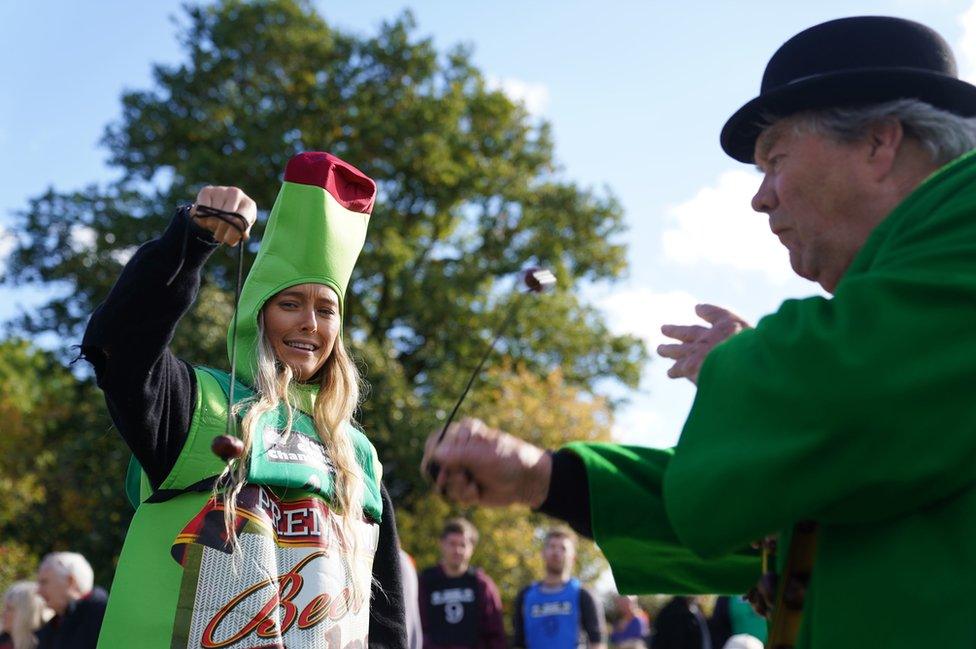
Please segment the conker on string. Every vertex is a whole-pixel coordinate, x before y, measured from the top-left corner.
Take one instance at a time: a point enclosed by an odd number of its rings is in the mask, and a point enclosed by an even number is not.
[[[244,451],[244,444],[239,438],[224,434],[214,437],[211,447],[212,452],[225,462],[229,462],[242,456]]]

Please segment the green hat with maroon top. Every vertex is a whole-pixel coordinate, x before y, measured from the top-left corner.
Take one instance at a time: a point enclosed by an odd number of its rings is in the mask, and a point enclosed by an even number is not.
[[[253,384],[257,358],[258,314],[267,300],[282,290],[299,284],[318,283],[331,287],[340,299],[340,314],[344,314],[345,294],[351,274],[363,246],[369,218],[375,200],[376,186],[372,179],[350,164],[328,153],[306,151],[291,158],[286,167],[283,184],[269,216],[258,254],[243,286],[238,307],[237,328],[237,374],[243,382]],[[228,352],[230,356],[234,331],[232,321],[228,333]]]

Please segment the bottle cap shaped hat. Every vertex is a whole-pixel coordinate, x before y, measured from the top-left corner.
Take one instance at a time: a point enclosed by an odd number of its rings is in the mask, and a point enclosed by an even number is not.
[[[339,297],[340,316],[344,315],[345,292],[353,269],[364,244],[369,217],[374,203],[376,187],[372,179],[348,163],[328,153],[306,151],[291,158],[286,167],[283,184],[269,216],[258,254],[241,291],[237,320],[237,374],[242,381],[253,386],[257,360],[258,315],[265,302],[280,291],[299,284],[318,283],[332,288]],[[234,324],[232,320],[228,333],[228,355],[231,354]]]

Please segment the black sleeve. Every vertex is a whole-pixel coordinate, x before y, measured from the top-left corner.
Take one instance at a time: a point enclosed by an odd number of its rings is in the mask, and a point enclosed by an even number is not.
[[[369,645],[370,649],[407,649],[404,593],[400,565],[398,537],[393,506],[385,485],[381,485],[383,511],[378,544],[373,564],[373,584],[370,610]]]
[[[147,474],[154,488],[160,484],[175,464],[186,438],[192,414],[196,388],[192,367],[174,356],[168,348],[178,322],[194,302],[199,289],[201,268],[217,245],[208,232],[192,223],[186,208],[179,210],[162,236],[141,246],[126,265],[108,297],[92,314],[82,342],[82,356],[93,365],[98,386],[103,390],[109,412],[118,430]]]
[[[523,609],[524,600],[528,587],[519,590],[513,606],[513,625],[514,635],[512,645],[514,649],[526,649],[525,639]]]
[[[579,534],[592,540],[593,534],[592,529],[588,480],[585,468],[579,456],[569,450],[561,450],[552,455],[552,471],[548,496],[538,510],[542,513],[565,521]]]
[[[585,588],[581,588],[579,593],[580,615],[580,620],[582,628],[588,638],[591,645],[604,642],[606,641],[603,618],[603,605],[597,601],[589,590]]]

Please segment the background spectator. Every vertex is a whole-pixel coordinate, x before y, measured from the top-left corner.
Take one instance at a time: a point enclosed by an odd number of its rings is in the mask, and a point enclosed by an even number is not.
[[[425,649],[504,649],[507,645],[504,631],[500,593],[494,582],[480,569],[470,567],[470,561],[478,540],[478,530],[468,521],[461,517],[446,521],[440,536],[441,563],[420,573],[420,608],[423,630],[423,645]]]
[[[37,583],[29,581],[22,581],[13,584],[7,590],[3,598],[2,617],[0,617],[0,649],[34,649],[37,645],[35,633],[51,615],[37,591]]]
[[[740,596],[720,596],[716,601],[714,609],[708,623],[713,647],[723,647],[732,636],[746,634],[754,637],[764,643],[767,637],[767,620],[755,612],[751,605]]]
[[[694,596],[675,596],[663,608],[653,622],[651,637],[651,649],[713,649],[706,621]]]
[[[37,633],[38,649],[95,649],[107,601],[107,594],[103,589],[93,586],[93,569],[81,554],[68,552],[57,552],[46,555],[38,570],[38,592],[55,614]]]
[[[419,582],[416,568],[413,558],[401,548],[399,552],[404,598],[405,617],[408,645],[409,649],[421,649],[423,641],[422,626],[419,608]]]
[[[550,530],[545,536],[542,553],[546,572],[545,578],[522,589],[516,599],[514,610],[514,646],[532,649],[574,649],[578,647],[604,648],[605,644],[604,618],[602,604],[572,575],[575,565],[577,537],[568,527],[558,526]]]
[[[648,615],[640,607],[636,596],[618,595],[615,599],[615,605],[619,617],[613,626],[610,636],[610,640],[613,645],[622,649],[642,649],[646,647],[645,639],[650,635],[650,624]]]
[[[764,645],[762,641],[751,635],[745,634],[738,634],[729,638],[729,640],[723,645],[722,649],[763,649]]]

